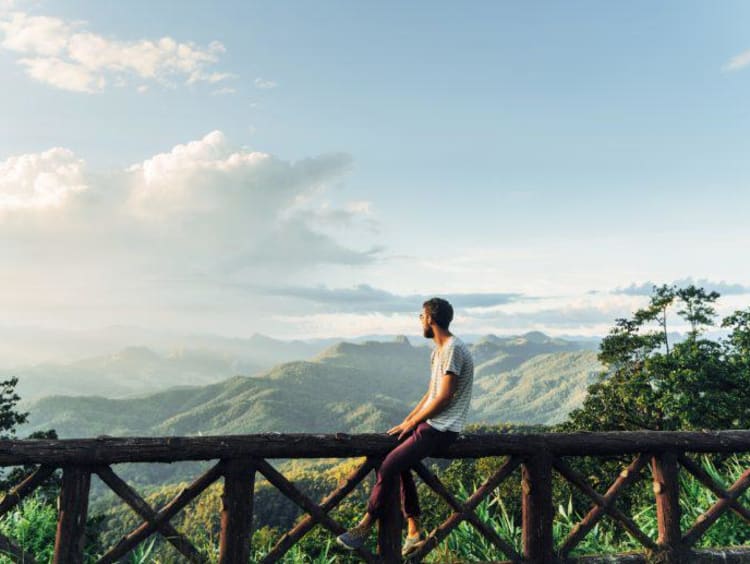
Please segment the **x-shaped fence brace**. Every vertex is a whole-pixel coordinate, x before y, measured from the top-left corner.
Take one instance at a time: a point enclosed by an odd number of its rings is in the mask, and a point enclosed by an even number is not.
[[[621,472],[603,496],[593,489],[583,476],[573,470],[561,458],[555,457],[552,461],[553,466],[566,480],[574,485],[593,501],[594,505],[579,523],[575,525],[557,552],[565,558],[577,546],[596,524],[600,520],[607,515],[623,527],[646,548],[654,550],[658,548],[655,542],[649,537],[626,515],[621,512],[614,504],[615,500],[624,489],[637,480],[643,467],[648,464],[649,456],[639,455],[630,465]]]
[[[222,460],[201,475],[187,487],[181,490],[176,497],[158,511],[154,510],[139,496],[107,467],[97,467],[95,471],[106,484],[140,515],[145,519],[143,523],[121,539],[114,547],[109,550],[98,560],[98,564],[107,564],[115,562],[134,548],[142,541],[158,530],[166,538],[191,562],[201,562],[205,560],[190,542],[172,527],[169,520],[219,478],[224,475],[226,463]]]
[[[703,513],[683,536],[682,541],[683,546],[689,547],[695,544],[700,538],[717,519],[730,509],[750,524],[750,512],[736,500],[750,487],[750,469],[746,470],[727,491],[712,479],[704,469],[682,453],[678,458],[679,463],[700,482],[706,486],[718,499],[710,508]]]
[[[106,465],[91,466],[91,470],[144,520],[99,559],[99,563],[114,563],[155,532],[161,534],[190,563],[201,563],[207,560],[185,536],[173,527],[169,520],[227,472],[228,460],[220,460],[158,511],[153,508],[130,486]],[[259,472],[277,489],[308,515],[281,537],[261,562],[265,564],[278,561],[288,550],[316,525],[320,525],[336,535],[343,533],[345,528],[328,515],[350,493],[382,462],[382,458],[369,457],[340,482],[338,487],[318,504],[314,502],[265,460],[261,458],[245,459],[253,470]],[[465,500],[460,502],[421,461],[413,468],[425,484],[447,503],[453,512],[445,521],[436,527],[408,558],[422,560],[463,521],[467,521],[513,562],[523,562],[522,556],[475,513],[477,506],[524,462],[523,456],[511,456]],[[604,516],[608,516],[650,551],[659,551],[659,545],[641,530],[634,521],[615,506],[615,501],[624,490],[639,479],[641,471],[650,461],[652,454],[640,454],[621,472],[603,496],[560,457],[552,457],[552,467],[567,481],[592,500],[594,504],[580,522],[576,524],[557,551],[560,558],[567,558],[570,553]],[[678,454],[677,461],[719,499],[700,516],[680,540],[683,549],[689,549],[729,509],[750,524],[750,511],[737,500],[750,486],[750,469],[746,470],[732,486],[726,489],[712,478],[701,466],[684,454]],[[0,500],[0,517],[5,515],[54,473],[56,467],[42,464]],[[20,561],[35,563],[33,558],[5,536],[0,535],[0,550]],[[367,562],[379,562],[378,557],[364,547],[356,552]]]
[[[493,474],[462,504],[451,495],[439,480],[420,462],[416,467],[416,471],[427,485],[448,503],[454,511],[445,521],[429,534],[422,545],[416,550],[410,554],[410,558],[418,560],[422,559],[432,550],[455,528],[463,521],[467,520],[484,536],[515,562],[523,560],[509,543],[504,540],[488,526],[479,519],[474,512],[477,506],[515,470],[523,462],[520,457],[512,456]]]
[[[278,561],[301,537],[318,523],[338,535],[346,529],[326,515],[340,503],[377,465],[377,460],[369,458],[346,478],[341,485],[318,505],[308,498],[265,461],[256,461],[258,469],[270,483],[309,514],[308,516],[282,537],[261,562],[265,564]],[[463,520],[467,520],[497,547],[511,558],[517,561],[522,559],[511,545],[478,518],[474,512],[476,506],[521,464],[520,457],[512,457],[494,474],[463,504],[456,500],[447,490],[440,480],[420,462],[414,468],[425,483],[447,502],[454,512],[446,521],[429,534],[421,546],[409,556],[414,559],[421,559],[433,549]],[[365,549],[360,549],[359,554],[368,562],[376,562],[380,559]]]

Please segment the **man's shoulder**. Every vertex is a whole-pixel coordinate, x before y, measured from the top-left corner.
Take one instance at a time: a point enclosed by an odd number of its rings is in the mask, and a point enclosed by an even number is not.
[[[457,350],[459,350],[463,353],[470,356],[471,352],[469,346],[462,340],[458,337],[454,335],[452,341],[451,346]]]
[[[469,346],[459,338],[454,335],[449,344],[445,347],[444,358],[449,358],[451,357],[460,359],[461,362],[470,361],[473,365],[473,358]]]

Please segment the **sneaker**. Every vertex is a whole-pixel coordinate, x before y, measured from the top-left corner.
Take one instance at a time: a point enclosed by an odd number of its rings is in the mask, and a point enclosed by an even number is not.
[[[356,550],[364,546],[369,531],[364,531],[355,526],[354,528],[348,530],[336,538],[338,544],[349,550]]]
[[[421,532],[413,537],[407,535],[402,547],[402,556],[406,556],[420,547],[423,542],[423,536]]]

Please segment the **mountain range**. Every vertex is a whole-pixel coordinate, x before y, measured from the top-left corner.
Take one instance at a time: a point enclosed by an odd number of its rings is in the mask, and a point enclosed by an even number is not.
[[[61,437],[89,437],[105,434],[117,436],[197,435],[269,432],[382,432],[402,419],[427,389],[429,381],[429,346],[413,346],[405,336],[390,341],[339,342],[308,360],[288,361],[249,376],[237,375],[209,383],[183,384],[195,381],[202,365],[190,356],[166,361],[174,363],[169,373],[158,372],[165,360],[146,349],[128,349],[116,361],[123,370],[127,365],[142,383],[154,379],[184,382],[169,389],[122,398],[95,396],[52,395],[22,402],[20,406],[30,412],[29,422],[19,430],[20,434],[54,427]],[[587,387],[601,370],[591,343],[570,342],[534,332],[516,337],[487,336],[470,345],[476,366],[470,422],[556,423],[583,400]],[[102,364],[90,360],[83,364],[93,376]],[[207,366],[221,364],[212,357]]]

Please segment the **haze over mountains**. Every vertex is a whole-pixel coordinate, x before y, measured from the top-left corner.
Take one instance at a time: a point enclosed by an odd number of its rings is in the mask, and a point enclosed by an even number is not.
[[[416,347],[404,336],[390,341],[338,342],[307,360],[294,360],[263,369],[246,353],[242,361],[228,355],[229,350],[161,355],[144,347],[129,348],[116,355],[102,356],[64,365],[50,366],[27,372],[27,390],[47,380],[48,389],[64,390],[67,382],[77,382],[76,390],[40,398],[41,387],[35,388],[37,397],[23,400],[22,407],[31,412],[29,423],[19,430],[19,435],[53,427],[61,437],[88,437],[100,435],[183,435],[269,432],[383,432],[404,416],[427,389],[429,378],[429,348],[423,340]],[[516,337],[483,336],[471,345],[475,358],[476,370],[470,422],[555,423],[582,401],[588,386],[602,368],[597,362],[594,342],[577,342],[551,338],[537,331]],[[279,342],[268,340],[261,360],[268,362],[281,349],[272,350]],[[300,354],[321,344],[297,343],[283,354]],[[72,395],[91,392],[98,385],[102,392],[115,390],[109,397]],[[138,397],[121,397],[141,390]]]
[[[217,382],[238,374],[251,375],[283,362],[308,358],[318,353],[331,344],[328,340],[312,342],[276,340],[262,335],[255,335],[246,339],[199,335],[191,336],[178,336],[156,332],[140,335],[126,328],[109,328],[97,339],[88,334],[60,334],[62,344],[68,342],[74,351],[88,342],[96,354],[89,354],[73,360],[68,359],[70,350],[64,355],[57,352],[58,341],[52,339],[38,343],[42,357],[63,359],[0,369],[0,379],[18,376],[17,392],[26,401],[50,395],[99,395],[112,398],[124,397],[154,392],[180,385],[203,385]],[[130,338],[134,342],[147,342],[148,346],[119,346]]]

